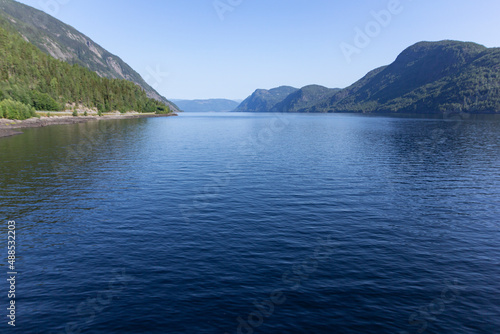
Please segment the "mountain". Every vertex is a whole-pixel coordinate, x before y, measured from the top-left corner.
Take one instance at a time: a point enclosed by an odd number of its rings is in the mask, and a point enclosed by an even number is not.
[[[171,100],[182,110],[188,112],[226,112],[235,110],[238,107],[239,103],[235,101],[226,99],[209,99],[205,100]]]
[[[25,39],[47,54],[57,59],[62,60],[70,64],[78,64],[95,72],[102,77],[114,79],[125,79],[138,85],[146,91],[148,97],[153,98],[168,105],[173,111],[177,111],[176,106],[158,93],[135,71],[121,59],[107,51],[89,38],[72,27],[43,12],[12,0],[0,0],[0,19],[0,26],[12,32],[17,32]]]
[[[53,111],[63,110],[76,105],[92,109],[99,112],[119,111],[124,112],[128,111],[166,113],[170,113],[170,108],[162,102],[149,98],[144,90],[134,83],[123,79],[111,79],[100,77],[94,72],[77,64],[72,65],[49,56],[21,37],[18,33],[5,30],[0,24],[0,118],[23,119],[34,116],[34,110]]]
[[[258,112],[262,111],[281,112],[347,112],[370,113],[445,113],[454,112],[477,113],[500,113],[500,48],[490,48],[474,43],[445,40],[437,42],[420,42],[404,50],[392,64],[375,69],[361,79],[345,89],[331,89],[316,85],[307,86],[299,90],[289,87],[281,87],[269,90],[258,90],[243,102],[236,111]]]
[[[408,48],[400,54],[394,62],[388,66],[379,68],[369,73],[362,79],[351,86],[316,104],[306,111],[312,112],[355,112],[374,113],[378,112],[401,113],[433,113],[456,112],[479,113],[500,113],[500,48],[487,48],[479,44],[453,41],[441,41],[439,42],[420,42]]]
[[[309,85],[298,90],[292,93],[282,101],[277,104],[272,108],[271,112],[304,112],[308,110],[320,101],[328,97],[335,95],[341,89],[332,89],[317,85]]]
[[[249,97],[242,102],[235,111],[240,112],[268,112],[272,110],[277,104],[281,102],[291,94],[297,91],[299,89],[287,86],[282,86],[270,90],[258,89]]]

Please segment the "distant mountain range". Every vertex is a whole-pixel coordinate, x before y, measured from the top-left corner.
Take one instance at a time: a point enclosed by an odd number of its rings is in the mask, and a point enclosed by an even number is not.
[[[169,101],[149,85],[145,81],[138,73],[117,56],[112,54],[72,27],[39,10],[12,0],[0,0],[0,19],[0,27],[12,32],[17,32],[27,41],[31,43],[48,55],[71,64],[77,64],[87,68],[102,77],[114,79],[123,79],[133,82],[143,88],[146,92],[147,96],[168,105],[172,111],[177,111],[175,104]]]
[[[455,112],[478,113],[500,113],[500,48],[487,48],[479,44],[453,41],[417,43],[403,51],[392,64],[371,71],[364,78],[344,89],[330,89],[314,85],[305,87],[299,90],[291,87],[281,87],[269,90],[258,90],[243,102],[235,111],[272,112],[347,112],[370,113],[436,113]]]
[[[299,90],[293,87],[286,86],[282,86],[270,90],[260,89],[256,90],[253,94],[242,102],[235,111],[240,112],[265,112],[271,111],[274,106],[281,102],[291,94]]]
[[[217,99],[195,100],[177,100],[173,99],[172,101],[183,111],[190,112],[227,112],[235,110],[238,106],[239,102],[231,100],[225,99]]]

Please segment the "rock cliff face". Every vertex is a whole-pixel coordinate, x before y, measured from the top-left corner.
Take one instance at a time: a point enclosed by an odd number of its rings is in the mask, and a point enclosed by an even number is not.
[[[55,58],[73,64],[78,64],[95,72],[102,77],[127,80],[135,83],[144,89],[149,97],[165,103],[175,112],[179,109],[171,102],[157,92],[154,88],[147,84],[143,78],[127,64],[117,56],[112,54],[72,27],[43,12],[12,0],[0,0],[0,25],[8,30],[17,32],[27,41],[33,44],[41,50]]]

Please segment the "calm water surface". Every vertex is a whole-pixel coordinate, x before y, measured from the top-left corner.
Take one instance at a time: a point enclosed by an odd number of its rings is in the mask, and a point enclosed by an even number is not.
[[[192,113],[180,117],[115,121],[25,130],[24,135],[0,139],[1,233],[6,236],[7,219],[17,221],[17,332],[22,333],[465,333],[500,333],[500,119],[493,117],[460,120],[346,115],[198,114]],[[6,331],[7,283],[2,286],[3,313],[0,333]],[[0,276],[7,276],[6,261],[1,262]],[[0,253],[6,259],[6,237]]]

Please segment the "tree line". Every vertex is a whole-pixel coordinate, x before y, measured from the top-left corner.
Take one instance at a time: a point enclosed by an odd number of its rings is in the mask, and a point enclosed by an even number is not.
[[[17,34],[0,27],[0,103],[5,102],[0,112],[0,117],[14,118],[18,117],[22,118],[27,116],[26,110],[53,111],[65,110],[67,104],[77,104],[84,107],[95,108],[101,112],[118,111],[122,112],[135,111],[145,113],[170,113],[169,107],[163,103],[147,97],[146,92],[136,84],[125,80],[104,78],[93,72],[79,65],[71,65],[47,55]],[[17,107],[21,109],[19,113],[7,111]],[[22,104],[28,108],[21,108]],[[19,102],[14,104],[10,102]]]

